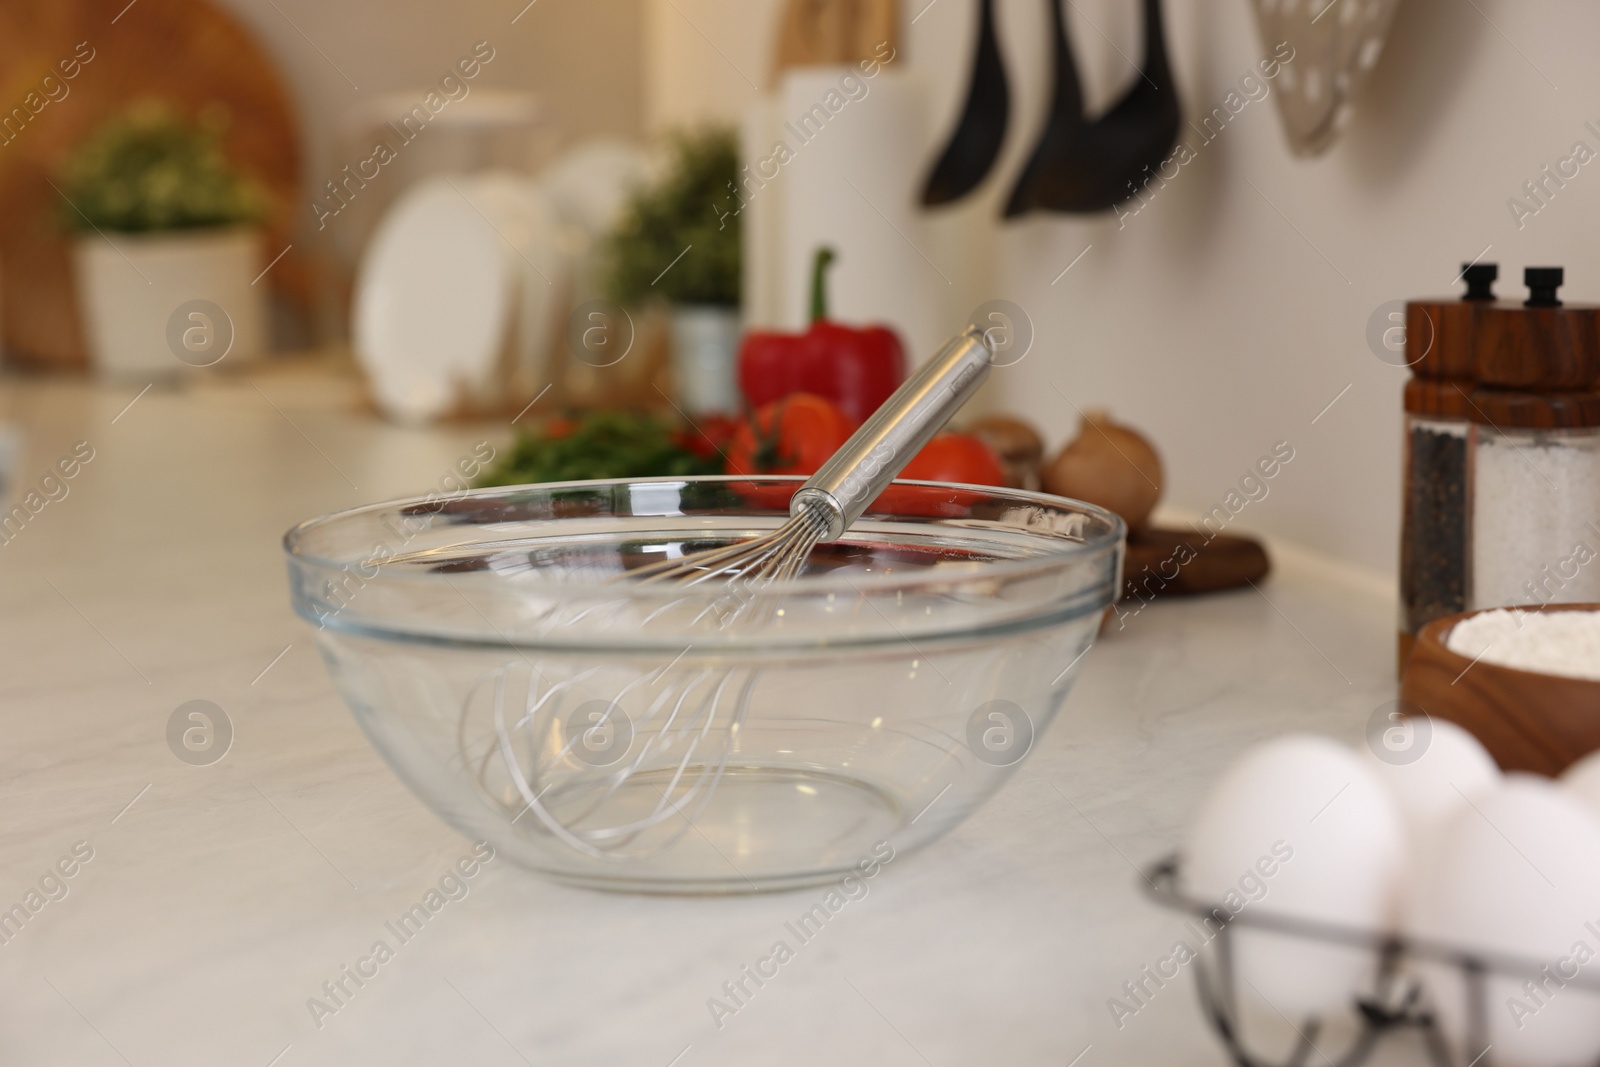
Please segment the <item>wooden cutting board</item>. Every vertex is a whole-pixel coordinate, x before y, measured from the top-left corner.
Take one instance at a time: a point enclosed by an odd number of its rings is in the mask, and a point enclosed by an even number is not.
[[[48,368],[82,368],[88,365],[69,253],[70,237],[59,224],[64,202],[51,185],[68,154],[99,124],[137,100],[161,98],[188,115],[213,102],[223,105],[232,117],[226,145],[229,157],[263,184],[274,206],[267,222],[267,258],[288,245],[292,216],[300,201],[300,138],[292,103],[266,53],[237,20],[201,0],[51,0],[47,3],[0,4],[0,120],[21,108],[26,123],[13,122],[15,137],[0,144],[0,322],[9,359],[17,364]],[[309,296],[304,267],[295,250],[276,265],[266,281],[304,306]],[[71,80],[61,79],[60,62],[93,52]],[[50,100],[41,86],[47,74],[55,79],[48,88],[60,99]],[[49,100],[33,114],[26,104]]]
[[[1125,555],[1123,596],[1125,600],[1195,595],[1240,587],[1265,578],[1270,570],[1270,561],[1262,545],[1249,537],[1220,534],[1209,540],[1191,530],[1145,528],[1129,534]],[[1180,546],[1187,546],[1187,551],[1180,552]]]

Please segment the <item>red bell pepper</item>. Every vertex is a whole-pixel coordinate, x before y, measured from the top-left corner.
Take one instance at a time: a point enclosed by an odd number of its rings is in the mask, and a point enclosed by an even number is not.
[[[906,376],[904,349],[894,330],[882,325],[852,328],[828,320],[825,275],[836,254],[825,247],[815,255],[812,284],[812,323],[804,334],[752,331],[743,339],[738,362],[739,385],[749,405],[755,409],[794,393],[810,393],[831,400],[856,423],[862,422],[885,401]]]

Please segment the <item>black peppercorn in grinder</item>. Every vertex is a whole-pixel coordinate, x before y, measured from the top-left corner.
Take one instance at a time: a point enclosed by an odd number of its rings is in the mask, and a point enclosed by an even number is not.
[[[1404,392],[1405,438],[1401,522],[1399,666],[1404,666],[1417,632],[1432,620],[1466,610],[1470,594],[1470,448],[1474,427],[1472,419],[1474,340],[1478,313],[1494,303],[1493,285],[1498,277],[1497,264],[1468,263],[1460,274],[1467,287],[1460,299],[1411,301],[1407,306],[1406,361],[1413,375]]]

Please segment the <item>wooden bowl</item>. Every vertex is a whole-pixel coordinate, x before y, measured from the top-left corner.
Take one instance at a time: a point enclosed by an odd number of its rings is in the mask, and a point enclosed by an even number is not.
[[[1448,633],[1457,623],[1476,613],[1470,612],[1435,620],[1419,633],[1402,675],[1401,697],[1433,716],[1455,722],[1476,736],[1506,771],[1527,771],[1554,777],[1584,756],[1600,748],[1600,681],[1522,671],[1462,656],[1447,648]],[[1545,611],[1600,610],[1600,603],[1546,606]]]

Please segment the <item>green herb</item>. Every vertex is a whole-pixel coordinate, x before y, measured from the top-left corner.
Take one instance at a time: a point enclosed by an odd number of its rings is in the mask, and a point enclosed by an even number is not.
[[[719,457],[701,458],[683,445],[671,426],[653,416],[611,411],[590,415],[569,432],[554,437],[543,432],[524,432],[498,462],[478,479],[479,486],[514,485],[594,479],[694,475],[720,473]]]
[[[673,137],[671,166],[659,182],[636,193],[607,246],[608,287],[613,300],[632,305],[653,297],[677,304],[739,305],[741,296],[740,203],[735,194],[739,166],[737,136],[732,129],[710,127],[692,132],[680,132]]]
[[[63,211],[69,229],[141,232],[235,225],[259,220],[265,214],[266,198],[259,188],[227,161],[221,140],[226,121],[219,112],[206,112],[199,121],[189,122],[163,103],[139,103],[96,129],[72,154],[63,170],[64,192],[72,206]]]

